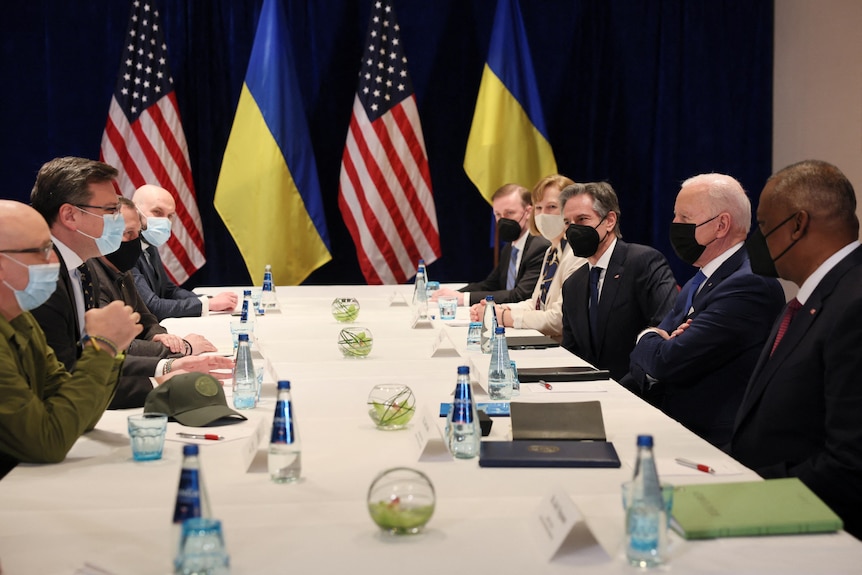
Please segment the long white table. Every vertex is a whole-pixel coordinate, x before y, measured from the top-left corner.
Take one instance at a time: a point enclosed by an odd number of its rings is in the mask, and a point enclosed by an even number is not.
[[[410,287],[328,286],[277,289],[283,312],[259,318],[255,333],[268,369],[261,405],[247,413],[249,422],[221,430],[233,440],[203,444],[201,455],[204,477],[214,515],[222,520],[233,573],[439,573],[443,572],[546,573],[632,573],[622,556],[623,520],[619,484],[631,478],[637,433],[653,433],[662,481],[676,483],[755,480],[758,476],[611,381],[583,384],[581,391],[549,392],[524,384],[519,401],[601,401],[609,441],[613,442],[624,465],[619,469],[480,469],[477,460],[440,461],[417,455],[414,430],[387,432],[375,429],[367,413],[366,397],[375,383],[404,382],[415,391],[418,409],[436,412],[453,390],[457,365],[467,364],[480,383],[490,357],[464,350],[466,327],[435,324],[429,329],[410,329],[411,308],[388,305],[396,290],[409,300]],[[171,424],[162,461],[133,463],[124,424],[129,411],[107,412],[95,430],[80,439],[64,463],[53,465],[20,465],[0,483],[0,563],[4,573],[169,573],[171,568],[171,520],[181,461],[181,443],[173,435],[179,424]],[[681,573],[860,573],[862,544],[844,532],[823,535],[738,538],[688,543],[672,535],[670,564],[660,570]],[[366,509],[367,489],[378,472],[394,466],[409,466],[427,473],[436,488],[437,508],[424,533],[398,538],[381,533],[371,520]],[[270,481],[265,469],[265,443],[254,445],[255,431],[266,433],[271,422],[276,378],[291,379],[302,445],[302,481],[282,486]],[[540,550],[535,511],[544,498],[559,488],[575,502],[585,522],[550,561]],[[328,311],[333,297],[356,297],[362,306],[357,324],[372,329],[375,345],[368,359],[343,359],[335,344],[340,328]],[[207,336],[221,349],[230,350],[229,315],[165,321],[172,333],[198,332]],[[512,352],[520,367],[559,366],[581,361],[560,348]],[[720,471],[713,476],[673,465],[674,456],[711,464]],[[442,328],[455,345],[448,355],[432,357],[432,347]],[[496,418],[490,441],[511,438],[507,418]]]

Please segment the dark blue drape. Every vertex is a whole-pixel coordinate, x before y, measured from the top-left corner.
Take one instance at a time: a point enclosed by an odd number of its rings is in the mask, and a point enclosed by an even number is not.
[[[667,254],[681,283],[695,271],[676,259],[666,237],[680,180],[703,171],[721,171],[738,177],[755,201],[771,168],[773,0],[651,0],[530,0],[521,2],[550,137],[560,171],[578,181],[609,179],[620,196],[625,239],[653,245]],[[3,179],[2,197],[26,200],[36,172],[43,161],[63,154],[96,158],[126,30],[129,4],[116,0],[81,2],[30,0],[4,5],[0,65],[0,168]],[[494,15],[495,0],[394,0],[425,134],[444,256],[429,268],[433,279],[454,281],[482,278],[491,267],[491,252],[487,247],[489,209],[463,172],[462,161]],[[250,282],[235,245],[212,206],[215,185],[244,75],[262,0],[149,0],[161,13],[203,221],[208,264],[189,281],[190,285],[245,284]],[[333,261],[314,273],[307,283],[362,283],[354,249],[336,204],[341,155],[348,125],[371,0],[284,0],[333,244]]]

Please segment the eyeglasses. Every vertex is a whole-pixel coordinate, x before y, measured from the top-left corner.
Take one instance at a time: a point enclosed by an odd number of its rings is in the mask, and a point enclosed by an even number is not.
[[[49,241],[46,244],[40,247],[36,247],[20,249],[14,249],[0,250],[0,253],[26,254],[27,253],[42,254],[42,255],[47,263],[50,259],[53,248],[53,242]]]
[[[84,204],[72,204],[84,213],[95,216],[95,214],[91,214],[82,208],[98,209],[104,211],[107,215],[111,216],[111,220],[117,220],[120,216],[120,204],[119,203],[108,206],[100,206]]]

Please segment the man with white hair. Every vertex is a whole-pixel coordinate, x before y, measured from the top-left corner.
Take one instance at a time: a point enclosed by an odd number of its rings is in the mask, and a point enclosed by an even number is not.
[[[631,355],[630,373],[621,382],[714,445],[723,446],[729,442],[735,416],[750,376],[775,319],[784,305],[784,293],[777,280],[753,274],[744,245],[751,223],[751,206],[744,189],[734,178],[721,174],[703,174],[685,180],[676,198],[670,236],[674,250],[681,259],[700,270],[680,291],[671,310],[657,327],[649,328],[642,333]]]
[[[158,186],[147,184],[137,189],[133,197],[134,203],[146,219],[146,227],[142,233],[143,239],[143,254],[132,271],[137,290],[147,307],[160,321],[170,317],[197,317],[207,315],[209,311],[234,311],[239,298],[235,292],[222,292],[212,297],[200,296],[173,283],[167,275],[157,248],[169,240],[171,233],[172,222],[175,217],[176,203],[170,192]]]

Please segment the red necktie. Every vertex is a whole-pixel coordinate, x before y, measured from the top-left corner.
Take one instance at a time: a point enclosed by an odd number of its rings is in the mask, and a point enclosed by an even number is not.
[[[770,358],[772,356],[780,342],[784,336],[793,318],[802,305],[796,298],[793,298],[787,305],[776,335],[770,354]]]

